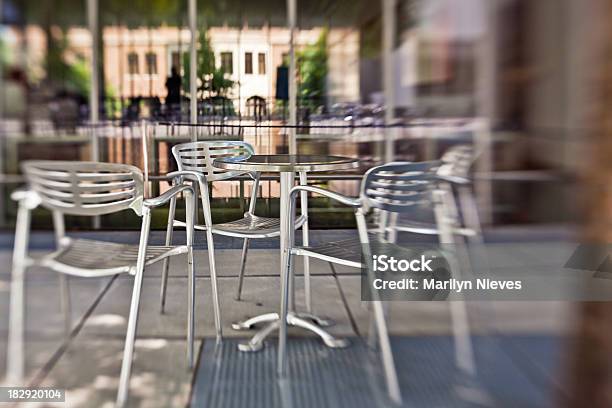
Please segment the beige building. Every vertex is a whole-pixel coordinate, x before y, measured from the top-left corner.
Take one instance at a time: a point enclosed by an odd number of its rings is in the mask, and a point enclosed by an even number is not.
[[[182,66],[181,53],[187,58],[190,35],[188,29],[179,29],[175,27],[166,27],[129,29],[125,27],[111,26],[103,29],[104,74],[105,86],[111,89],[116,97],[158,97],[163,101],[167,93],[165,83],[172,66]],[[246,101],[250,96],[274,97],[276,89],[276,71],[289,51],[289,30],[281,27],[244,28],[210,27],[208,33],[218,66],[223,66],[237,84],[229,94],[239,109],[244,109]],[[359,35],[357,30],[333,28],[328,32],[328,102],[354,102],[359,100]],[[25,38],[18,30],[9,30],[6,38],[11,47],[27,49],[26,64],[34,81],[44,77],[44,60],[46,53],[46,42],[42,29],[37,26],[27,26]],[[91,57],[91,36],[86,28],[72,28],[67,32],[69,47],[66,53],[67,61],[82,55],[88,62]],[[322,32],[320,28],[297,31],[296,42],[298,49],[316,42]]]
[[[188,30],[169,27],[162,27],[154,29],[129,29],[108,26],[104,31],[104,67],[105,79],[118,95],[128,98],[134,96],[157,96],[163,100],[166,95],[165,81],[170,74],[171,66],[182,66],[181,54],[187,55],[190,35]],[[247,99],[253,96],[273,99],[276,88],[276,71],[289,51],[289,29],[275,27],[249,28],[238,29],[225,27],[211,27],[208,32],[217,66],[223,66],[231,79],[237,84],[229,95],[244,110]],[[359,74],[358,35],[355,30],[331,29],[329,38],[335,42],[330,42],[329,55],[330,67],[328,80],[331,102],[342,101],[356,101],[358,97]],[[296,42],[299,48],[316,42],[321,33],[321,29],[299,30]]]

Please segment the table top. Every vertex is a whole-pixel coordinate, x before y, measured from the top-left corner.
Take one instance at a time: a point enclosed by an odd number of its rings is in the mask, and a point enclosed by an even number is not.
[[[229,170],[268,172],[317,172],[324,171],[353,169],[358,167],[358,159],[340,156],[314,155],[300,155],[277,154],[273,155],[253,155],[246,159],[229,157],[221,158],[216,158],[212,164],[216,167]]]

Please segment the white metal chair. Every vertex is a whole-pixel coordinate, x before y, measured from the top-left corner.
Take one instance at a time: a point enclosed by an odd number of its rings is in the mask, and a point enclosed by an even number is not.
[[[193,217],[195,206],[195,192],[191,186],[178,184],[156,198],[144,198],[143,173],[137,168],[131,165],[90,162],[43,161],[28,161],[23,163],[22,168],[28,183],[28,190],[13,192],[13,198],[18,201],[18,208],[12,272],[7,372],[7,381],[17,383],[22,381],[24,374],[24,301],[25,269],[33,265],[43,266],[60,273],[62,307],[67,330],[71,330],[70,315],[70,301],[67,275],[83,277],[101,277],[126,273],[134,276],[134,282],[116,405],[121,406],[126,402],[128,394],[143,277],[145,267],[174,255],[187,254],[189,282],[188,288],[187,355],[188,367],[193,367],[194,352],[193,345],[194,336],[195,278],[193,258]],[[133,210],[142,220],[139,244],[135,245],[72,238],[65,235],[64,215],[91,216],[110,214],[128,209]],[[186,245],[172,246],[149,246],[148,241],[152,208],[165,204],[181,193],[186,196]],[[52,212],[57,247],[56,251],[37,260],[28,257],[28,248],[31,211],[40,205]],[[181,173],[176,172],[172,176],[179,177]]]
[[[459,145],[449,148],[440,159],[441,163],[437,171],[438,187],[446,193],[442,197],[446,202],[446,207],[448,211],[446,224],[422,222],[411,217],[398,219],[398,213],[381,215],[380,232],[387,236],[391,241],[395,241],[398,232],[404,232],[429,235],[437,235],[440,243],[456,242],[455,236],[475,242],[481,242],[481,228],[477,209],[471,189],[472,183],[469,176],[471,167],[477,156],[472,146],[466,145]]]
[[[252,146],[246,142],[236,141],[216,141],[212,142],[201,141],[181,144],[173,147],[172,151],[180,172],[188,171],[203,177],[198,184],[204,216],[204,224],[196,224],[194,229],[206,231],[207,244],[210,268],[211,278],[216,283],[216,273],[213,234],[243,238],[243,244],[239,276],[235,300],[240,300],[241,296],[249,243],[250,239],[259,239],[272,238],[280,236],[280,219],[257,216],[255,210],[260,174],[225,170],[214,167],[213,162],[216,157],[224,157],[247,158],[254,153]],[[250,174],[253,179],[252,191],[248,211],[239,219],[233,221],[217,224],[212,224],[208,182],[227,180],[245,174]],[[174,209],[177,201],[173,198],[170,203],[166,241],[166,245],[171,245],[174,226],[184,226],[183,222],[174,219]],[[308,233],[305,201],[302,201],[302,215],[295,223],[296,228],[302,227],[304,242],[308,243]],[[169,261],[164,260],[163,275],[160,300],[162,313],[164,311]],[[219,302],[215,284],[213,288],[213,299],[216,308],[215,319],[220,322]],[[244,329],[252,323],[246,325],[237,323],[233,326],[237,329]],[[300,180],[302,184],[306,184],[306,173],[300,173]],[[307,261],[305,263],[305,279],[309,278]],[[219,328],[218,337],[222,334]]]
[[[372,240],[386,242],[392,241],[387,233],[390,227],[383,226],[378,229],[378,234],[374,235],[368,232],[365,215],[372,209],[384,213],[386,219],[412,210],[416,206],[425,204],[433,206],[437,227],[437,231],[441,231],[441,243],[453,243],[447,232],[452,230],[448,224],[453,209],[448,207],[451,202],[444,196],[448,193],[440,187],[439,170],[444,164],[439,161],[414,163],[392,163],[372,168],[364,175],[359,198],[351,198],[323,189],[310,186],[295,186],[291,192],[290,211],[293,216],[295,209],[295,199],[298,193],[304,191],[319,194],[354,208],[358,231],[358,239],[324,243],[313,247],[295,247],[291,235],[288,253],[288,263],[283,286],[281,309],[281,325],[279,337],[279,346],[278,369],[280,376],[286,373],[286,360],[287,316],[290,280],[292,279],[293,257],[299,255],[358,268],[362,268],[362,255],[370,260]],[[378,343],[380,348],[388,394],[394,402],[401,403],[401,394],[389,339],[384,309],[377,292],[372,290],[371,297],[375,301],[371,303]],[[468,322],[463,303],[452,301],[451,308],[457,362],[461,369],[473,374],[474,368]],[[458,267],[454,259],[445,256],[453,267],[451,273],[456,274]]]

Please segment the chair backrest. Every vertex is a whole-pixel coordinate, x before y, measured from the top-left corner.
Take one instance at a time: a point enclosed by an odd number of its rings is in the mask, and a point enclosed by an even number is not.
[[[475,151],[473,147],[469,145],[457,145],[447,150],[442,157],[441,160],[443,164],[440,168],[438,174],[443,177],[445,176],[463,179],[467,180],[468,179],[471,167],[476,157]]]
[[[209,181],[225,180],[245,173],[244,171],[229,171],[212,166],[215,158],[230,157],[240,159],[246,159],[255,153],[252,146],[248,143],[240,141],[199,141],[175,145],[172,149],[172,152],[178,165],[178,170],[184,170],[195,171],[203,173]]]
[[[38,194],[44,207],[69,215],[82,215],[89,216],[109,214],[130,208],[140,215],[142,207],[144,185],[142,172],[137,168],[130,165],[110,163],[63,161],[25,161],[21,166],[31,190]]]
[[[436,172],[440,165],[441,161],[430,161],[428,162],[397,162],[386,164],[372,168],[364,176],[361,188],[361,198],[368,207],[390,212],[397,213],[408,211],[415,205],[431,202],[432,190],[437,183]]]

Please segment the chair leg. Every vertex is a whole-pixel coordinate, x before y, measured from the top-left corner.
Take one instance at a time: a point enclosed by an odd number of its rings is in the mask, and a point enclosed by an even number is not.
[[[216,265],[214,251],[213,232],[208,228],[206,232],[207,236],[207,245],[208,251],[211,280],[214,315],[217,341],[220,341],[222,337],[222,331],[220,309],[219,297],[218,292],[218,284],[216,270]]]
[[[378,335],[378,346],[379,344],[381,354],[388,393],[391,399],[397,404],[401,404],[402,400],[394,361],[387,327],[382,303],[379,301],[374,301],[372,305],[376,327]]]
[[[310,272],[310,260],[308,256],[303,256],[304,266],[304,281],[305,303],[307,313],[312,313],[311,277]],[[309,236],[308,213],[308,193],[304,191],[300,193],[300,202],[302,215],[306,216],[306,220],[302,226],[302,243],[305,247],[309,246]],[[307,174],[304,172],[299,172],[300,185],[307,185]]]
[[[287,352],[286,348],[287,338],[287,319],[289,304],[289,296],[291,276],[292,274],[294,256],[289,249],[287,255],[287,261],[285,273],[282,275],[281,288],[281,309],[279,319],[279,329],[278,362],[277,371],[279,376],[285,376],[287,367]]]
[[[367,345],[372,349],[376,349],[377,347],[376,321],[374,317],[372,306],[369,302],[367,306],[368,310],[368,332]]]
[[[61,309],[64,319],[64,331],[65,339],[67,340],[70,334],[72,328],[71,317],[71,304],[68,275],[60,273],[58,277],[60,288],[60,303]],[[65,226],[63,214],[58,211],[53,211],[52,215],[55,234],[56,249],[61,249],[62,241],[65,236]]]
[[[162,271],[162,277],[160,297],[160,313],[164,314],[165,308],[166,295],[169,267],[170,257],[168,257],[163,260]],[[170,199],[168,220],[165,243],[166,246],[170,246],[172,244],[173,232],[173,225],[175,216],[176,202],[176,198],[174,197]]]
[[[143,207],[142,224],[137,263],[130,309],[130,313],[129,317],[125,343],[116,404],[119,407],[123,407],[127,401],[128,396],[136,332],[139,311],[139,307],[145,263],[145,258],[148,241],[151,215],[148,207]]]
[[[246,265],[247,255],[249,243],[249,239],[245,238],[243,242],[243,247],[241,256],[240,273],[239,271],[238,285],[236,294],[235,299],[239,301],[241,299],[241,295]]]
[[[469,186],[460,186],[458,189],[460,206],[462,211],[466,226],[475,232],[475,236],[471,240],[482,244],[482,235],[481,226],[478,214],[478,209]]]
[[[470,333],[469,319],[466,304],[463,299],[459,299],[449,302],[453,335],[455,346],[455,358],[458,368],[465,373],[472,376],[476,375],[476,367]],[[461,279],[461,267],[456,258],[452,255],[455,243],[452,227],[449,223],[453,220],[452,216],[456,210],[455,204],[450,195],[452,192],[437,191],[437,200],[434,204],[434,212],[440,231],[440,243],[443,248],[448,245],[451,245],[449,252],[451,256],[446,257],[451,267],[451,276],[455,279]]]
[[[188,287],[187,340],[187,365],[190,370],[194,367],[194,339],[195,317],[195,270],[193,248],[194,224],[195,213],[194,212],[194,198],[190,193],[186,197],[186,237],[188,250],[187,254],[188,268]]]
[[[24,203],[20,202],[17,216],[15,240],[14,247],[12,265],[10,297],[9,329],[7,355],[6,378],[6,383],[10,385],[17,385],[22,384],[25,372],[24,339],[24,316],[25,312],[24,307],[26,259],[29,237],[29,232],[31,213]]]
[[[312,313],[312,296],[311,285],[310,262],[310,258],[307,256],[303,256],[304,266],[304,281],[305,303],[307,313]],[[306,221],[302,227],[303,244],[305,247],[309,246],[309,236],[308,221]]]
[[[398,404],[402,402],[401,394],[391,347],[383,306],[379,299],[378,292],[374,289],[372,293],[373,299],[371,305],[374,316],[374,323],[378,337],[378,345],[380,348],[388,394],[392,401]],[[371,255],[366,220],[362,209],[355,211],[355,216],[357,224],[360,241],[364,248],[364,256],[368,259]],[[384,225],[386,225],[387,220],[384,220]],[[373,342],[372,336],[369,341]],[[384,229],[382,233],[384,236]]]
[[[70,334],[72,328],[71,315],[71,305],[70,290],[68,276],[60,273],[59,276],[60,286],[61,308],[64,318],[64,323],[65,337],[68,338]]]
[[[469,319],[466,302],[462,299],[448,302],[450,311],[453,336],[455,347],[455,362],[458,368],[465,374],[474,378],[477,372],[473,346],[471,338]],[[459,262],[454,257],[448,257],[451,268],[451,276],[455,279],[461,279],[461,275]]]

